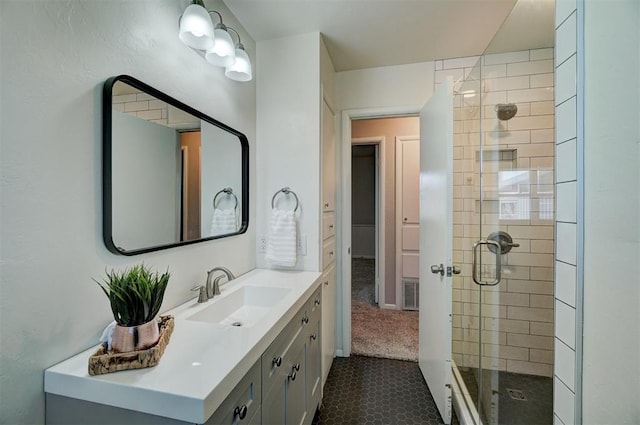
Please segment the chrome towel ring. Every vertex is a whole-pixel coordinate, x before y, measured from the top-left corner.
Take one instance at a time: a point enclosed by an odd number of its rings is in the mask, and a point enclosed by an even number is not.
[[[286,195],[293,195],[296,201],[296,205],[294,209],[294,213],[298,210],[299,206],[299,200],[295,192],[293,191],[288,187],[284,187],[278,191],[273,195],[271,203],[272,209],[275,208],[275,201],[279,193],[282,193]]]
[[[228,196],[232,196],[235,200],[235,204],[234,209],[237,209],[238,205],[238,201],[237,197],[233,192],[232,188],[228,187],[224,188],[217,192],[215,196],[214,197],[212,204],[213,204],[213,208],[215,209],[217,204],[217,200],[218,196],[224,193]]]

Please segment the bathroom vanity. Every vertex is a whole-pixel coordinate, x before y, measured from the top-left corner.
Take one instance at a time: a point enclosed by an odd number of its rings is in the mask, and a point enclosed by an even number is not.
[[[96,351],[95,347],[77,355],[45,371],[46,421],[51,424],[238,424],[310,424],[321,399],[322,383],[321,345],[322,302],[320,273],[265,270],[254,270],[221,287],[221,295],[205,303],[192,300],[166,313],[175,316],[175,328],[161,361],[157,367],[90,376],[87,370],[88,358]]]

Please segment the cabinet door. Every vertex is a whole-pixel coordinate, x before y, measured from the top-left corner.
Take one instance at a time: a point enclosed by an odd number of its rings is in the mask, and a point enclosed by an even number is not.
[[[335,162],[336,150],[334,113],[328,105],[325,99],[323,100],[322,119],[322,180],[323,196],[322,201],[323,211],[333,211],[335,208],[336,167]]]
[[[335,350],[335,337],[336,295],[335,272],[335,266],[333,265],[324,272],[322,282],[321,327],[322,383],[324,385],[334,358]]]
[[[301,339],[299,344],[293,343],[291,351],[291,356],[288,352],[285,364],[288,366],[289,373],[285,385],[285,425],[301,425],[305,419],[307,407],[306,405],[305,376],[305,345]]]
[[[281,381],[272,387],[271,391],[263,397],[262,404],[262,425],[281,425],[285,424],[285,386],[286,382],[283,378]]]
[[[306,348],[306,355],[305,360],[307,384],[307,403],[308,415],[313,416],[320,402],[321,396],[321,375],[322,377],[320,342],[321,344],[320,323],[320,315],[315,315],[312,323],[310,323]]]

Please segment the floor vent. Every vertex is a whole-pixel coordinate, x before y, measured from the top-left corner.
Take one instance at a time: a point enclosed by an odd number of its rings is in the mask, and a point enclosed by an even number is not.
[[[508,392],[510,398],[514,400],[527,401],[527,399],[523,391],[515,389],[511,389],[507,388],[507,392]]]
[[[403,310],[419,310],[419,287],[417,279],[403,279]]]

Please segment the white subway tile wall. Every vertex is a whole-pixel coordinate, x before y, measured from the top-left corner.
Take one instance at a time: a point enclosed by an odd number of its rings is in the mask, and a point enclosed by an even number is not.
[[[463,272],[453,280],[453,357],[459,366],[477,367],[479,352],[479,321],[483,320],[483,367],[549,377],[553,375],[554,315],[553,281],[554,275],[554,160],[555,152],[554,49],[539,49],[486,56],[471,70],[480,57],[453,59],[436,62],[436,82],[450,76],[457,82],[454,117],[454,262],[461,266]],[[473,242],[499,230],[507,231],[520,246],[502,257],[502,282],[496,287],[483,289],[482,300],[479,288],[471,279]],[[495,114],[496,103],[515,102],[519,111],[510,121],[500,121]],[[481,272],[485,276],[493,276],[496,267],[484,266]],[[480,131],[483,131],[485,149],[480,163]],[[482,206],[480,202],[480,166],[483,166]],[[459,77],[470,73],[476,78],[462,82]],[[478,315],[482,303],[482,319]]]
[[[576,158],[577,153],[576,148],[576,139],[574,139],[564,142],[559,143],[556,147],[556,183],[576,181],[577,177]]]
[[[574,96],[558,106],[556,113],[557,142],[560,143],[576,138],[576,126],[577,122],[576,113],[576,100]]]
[[[555,364],[556,376],[572,391],[576,391],[573,387],[575,382],[574,373],[575,375],[575,351],[565,344],[560,342],[555,345]]]
[[[575,423],[575,394],[561,381],[557,375],[554,377],[554,414],[561,422],[557,422],[564,425]]]
[[[578,255],[577,236],[578,213],[577,208],[579,186],[577,168],[578,143],[583,143],[578,138],[577,123],[577,41],[578,5],[576,0],[556,0],[555,62],[556,74],[556,185],[557,220],[556,225],[557,234],[556,239],[555,305],[554,358],[554,423],[570,425],[576,424],[576,386],[576,364],[580,354],[576,352],[576,309],[578,301],[577,266]]]
[[[133,93],[135,94],[115,95],[112,97],[113,109],[142,119],[164,125],[168,125],[168,107],[166,103],[152,97],[145,93]]]

